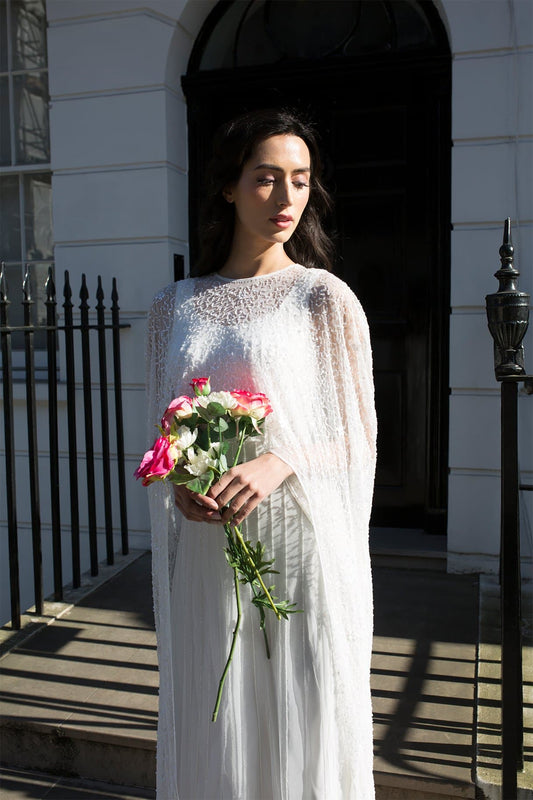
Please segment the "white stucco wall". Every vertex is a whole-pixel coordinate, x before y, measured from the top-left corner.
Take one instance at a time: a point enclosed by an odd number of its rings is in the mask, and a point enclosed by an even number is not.
[[[173,280],[173,254],[188,256],[186,111],[179,80],[185,70],[194,35],[176,21],[183,2],[146,2],[141,8],[130,2],[94,0],[48,0],[47,9],[49,28],[49,76],[56,275],[68,268],[73,285],[78,286],[81,274],[87,273],[93,292],[95,276],[100,273],[109,287],[112,275],[117,278],[122,319],[132,325],[122,335],[128,520],[132,547],[149,547],[149,525],[145,491],[131,476],[146,445],[144,382],[144,344],[145,314],[155,290]]]
[[[450,570],[496,570],[499,547],[499,458],[500,414],[499,386],[494,379],[491,340],[487,329],[484,302],[485,294],[497,291],[498,284],[492,275],[499,267],[498,249],[502,241],[503,219],[511,216],[517,265],[521,272],[519,287],[533,294],[533,94],[530,89],[533,72],[533,5],[527,0],[449,0],[439,5],[448,29],[453,57],[452,110],[452,225],[450,352],[450,416],[448,562]],[[520,455],[522,482],[533,484],[533,398],[522,395],[519,403],[521,444]],[[523,553],[530,564],[533,515],[533,494],[521,492]],[[533,373],[533,325],[526,338],[526,367]]]
[[[122,337],[127,478],[131,475],[145,446],[143,349],[146,311],[155,290],[171,281],[175,252],[188,257],[186,108],[180,85],[195,37],[216,0],[148,0],[138,7],[130,0],[47,0],[56,277],[59,289],[64,269],[69,269],[75,292],[85,271],[93,299],[97,275],[101,273],[107,295],[112,275],[117,277],[123,320],[132,324]],[[491,340],[485,322],[484,295],[497,289],[495,278],[504,217],[511,215],[522,288],[533,292],[533,117],[530,83],[533,72],[533,5],[527,0],[439,0],[437,5],[449,33],[453,57],[453,116],[450,412],[449,569],[456,570],[496,569],[499,537],[499,389],[493,377]],[[128,514],[132,547],[149,547],[146,491],[132,479],[128,481]],[[520,399],[522,481],[533,484],[533,398]],[[31,562],[29,505],[21,498],[18,510],[22,564]],[[522,493],[524,553],[530,554],[533,495]],[[69,580],[68,497],[62,496],[65,580]],[[44,513],[44,567],[48,592],[52,588],[48,517]],[[526,343],[527,366],[533,373],[533,324]],[[25,427],[22,390],[16,410],[18,434]],[[46,498],[46,444],[43,440],[41,497]],[[67,474],[67,452],[64,425],[61,429],[62,473]],[[0,614],[6,619],[7,587],[4,580]],[[18,468],[24,469],[24,442],[19,442]],[[23,590],[22,607],[32,603],[30,588]],[[60,414],[65,415],[64,385],[60,390]],[[41,387],[40,413],[45,414],[46,400]],[[118,545],[118,507],[114,504]]]

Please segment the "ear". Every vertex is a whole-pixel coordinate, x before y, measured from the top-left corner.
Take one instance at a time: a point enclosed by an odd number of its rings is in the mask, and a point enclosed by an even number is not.
[[[232,190],[229,188],[225,188],[222,193],[225,200],[229,203],[233,203],[233,197]]]

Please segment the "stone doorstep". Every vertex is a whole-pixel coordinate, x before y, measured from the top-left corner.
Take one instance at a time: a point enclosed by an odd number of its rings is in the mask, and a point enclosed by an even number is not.
[[[63,591],[63,601],[58,601],[48,598],[43,601],[43,614],[39,616],[35,612],[35,606],[30,607],[25,613],[21,614],[21,628],[17,630],[12,629],[10,621],[0,627],[0,660],[8,654],[13,648],[18,647],[39,631],[52,624],[63,616],[88,595],[115,577],[127,567],[145,554],[147,550],[130,550],[129,555],[115,554],[115,561],[113,565],[109,565],[105,562],[100,562],[98,575],[92,577],[89,571],[81,575],[81,585],[77,588],[73,588],[72,584],[67,584]]]
[[[475,788],[473,785],[458,784],[444,780],[439,780],[428,778],[386,773],[375,771],[374,775],[376,795],[376,800],[450,800],[450,798],[476,798]]]
[[[429,551],[427,552],[421,551],[414,553],[408,553],[401,551],[373,548],[371,553],[372,565],[375,567],[381,567],[446,572],[447,566],[446,554],[440,554]]]
[[[76,798],[80,800],[155,800],[155,790],[143,787],[125,786],[83,779],[70,778],[55,776],[41,772],[22,770],[10,767],[0,768],[0,796],[6,800],[20,800],[31,797],[40,798],[66,798],[68,793],[69,800]]]
[[[480,623],[478,661],[478,685],[476,755],[476,783],[486,800],[501,800],[501,647],[499,643],[500,631],[500,601],[498,580],[496,576],[482,575],[480,579]],[[533,763],[532,756],[533,734],[533,638],[531,626],[533,599],[533,583],[529,581],[522,584],[523,619],[528,623],[523,627],[523,689],[524,711],[524,749],[526,757],[523,771],[517,774],[518,794],[516,800],[533,800]]]
[[[73,726],[60,726],[30,721],[21,722],[3,717],[0,721],[0,759],[3,764],[28,770],[37,770],[64,776],[88,778],[95,781],[103,781],[122,785],[155,788],[156,753],[155,740],[137,738],[109,733],[93,732]]]

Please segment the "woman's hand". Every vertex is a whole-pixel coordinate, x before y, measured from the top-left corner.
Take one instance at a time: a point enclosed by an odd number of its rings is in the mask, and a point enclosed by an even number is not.
[[[221,525],[221,517],[217,503],[212,498],[195,493],[190,490],[184,485],[179,485],[173,484],[175,504],[176,506],[186,518],[191,521],[216,523]]]
[[[293,471],[289,465],[277,456],[271,453],[266,453],[256,458],[234,467],[229,470],[211,487],[204,499],[211,500],[220,511],[219,522],[225,523],[231,521],[235,524],[240,524],[257,506],[260,502],[274,491]],[[225,507],[229,502],[229,508]]]

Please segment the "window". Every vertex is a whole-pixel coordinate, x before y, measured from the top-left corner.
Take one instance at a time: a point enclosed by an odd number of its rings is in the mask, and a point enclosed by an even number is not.
[[[437,45],[429,16],[434,9],[424,0],[284,0],[235,0],[229,3],[219,3],[208,18],[192,54],[188,72],[236,68],[257,65],[287,63],[308,59],[335,59],[383,53],[408,52],[433,48]]]
[[[46,20],[44,0],[0,0],[0,257],[6,264],[10,298],[12,302],[9,319],[12,325],[22,324],[21,290],[26,263],[29,267],[30,281],[32,289],[34,321],[45,321],[44,286],[49,265],[53,263],[53,254],[49,128],[49,104],[46,35]],[[14,349],[22,347],[22,340],[14,338]]]

